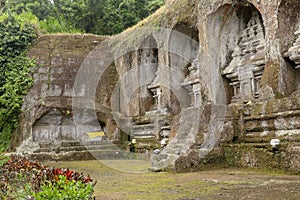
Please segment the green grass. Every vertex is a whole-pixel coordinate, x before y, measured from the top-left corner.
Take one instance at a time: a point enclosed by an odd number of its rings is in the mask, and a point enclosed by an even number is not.
[[[188,173],[169,173],[165,172],[157,173],[152,173],[147,170],[150,165],[149,161],[141,160],[108,160],[103,162],[95,161],[81,161],[67,162],[47,163],[47,165],[59,167],[67,167],[76,171],[91,175],[92,178],[97,181],[94,194],[98,199],[139,199],[148,200],[156,199],[158,200],[188,198],[198,198],[205,199],[214,194],[218,193],[223,188],[231,188],[237,185],[250,185],[253,183],[247,179],[240,179],[240,177],[257,173],[257,172],[249,170],[238,170],[232,169],[233,173],[228,169],[217,170]],[[223,178],[225,177],[230,177],[230,179]]]
[[[9,160],[9,157],[2,153],[0,153],[0,167],[6,162]]]

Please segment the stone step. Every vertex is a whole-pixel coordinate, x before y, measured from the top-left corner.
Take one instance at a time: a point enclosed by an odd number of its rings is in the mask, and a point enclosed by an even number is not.
[[[141,130],[148,129],[153,129],[155,125],[153,124],[141,124],[139,125],[135,125],[133,126],[133,130],[136,130],[134,129],[138,130],[143,129]]]
[[[64,141],[62,142],[61,143],[62,148],[63,147],[67,147],[78,146],[82,145],[81,142],[82,141]]]
[[[133,126],[133,136],[148,136],[153,135],[153,132],[155,128],[153,124],[147,124],[145,125],[139,125]]]
[[[50,148],[56,146],[66,147],[83,146],[101,145],[108,145],[113,143],[109,140],[91,140],[83,141],[77,140],[75,141],[63,141],[59,143],[56,144],[51,142],[45,142],[39,143],[40,148]]]
[[[86,141],[81,141],[81,144],[85,146],[90,146],[95,145],[99,146],[100,145],[109,145],[114,144],[109,140],[84,140]]]
[[[297,130],[285,130],[273,131],[255,132],[247,132],[246,135],[242,139],[243,142],[253,143],[258,142],[270,142],[271,139],[275,139],[276,138],[282,140],[280,141],[299,142],[300,140],[300,131],[299,129]]]
[[[90,151],[87,150],[83,151],[73,151],[56,153],[52,152],[33,153],[25,156],[32,160],[45,161],[72,161],[77,160],[75,161],[86,160],[106,160],[119,159],[123,159],[125,155],[125,153],[121,151],[107,150],[92,150]]]
[[[122,159],[125,153],[117,146],[113,144],[110,140],[89,140],[83,141],[78,140],[74,141],[63,141],[59,143],[55,144],[51,143],[39,143],[40,148],[28,156],[30,159],[44,161],[57,161],[84,160],[107,159]]]
[[[82,141],[82,143],[84,146],[88,146],[97,145],[97,146],[102,145],[113,145],[113,143],[109,140],[89,140],[87,141]]]
[[[82,145],[78,146],[62,147],[52,148],[41,148],[35,151],[34,153],[47,152],[59,152],[76,151],[95,150],[120,150],[118,149],[120,148],[115,145],[95,145],[87,146]]]
[[[150,144],[155,142],[156,140],[156,138],[154,137],[145,137],[147,138],[141,137],[140,138],[138,137],[139,138],[134,137],[137,141],[137,143],[142,144],[146,144],[144,143]]]
[[[134,134],[134,138],[139,139],[156,139],[156,136],[152,134]]]

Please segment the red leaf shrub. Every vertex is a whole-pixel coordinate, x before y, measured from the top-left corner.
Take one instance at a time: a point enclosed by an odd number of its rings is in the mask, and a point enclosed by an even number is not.
[[[60,175],[65,176],[68,181],[74,180],[75,181],[80,181],[86,184],[92,184],[93,186],[97,183],[91,179],[89,175],[84,177],[83,173],[79,173],[68,169],[58,168],[53,168],[47,167],[38,162],[33,162],[23,157],[17,156],[12,156],[10,160],[3,164],[0,173],[1,177],[0,184],[0,193],[5,196],[7,194],[15,192],[16,188],[18,188],[23,185],[24,189],[26,184],[30,186],[33,191],[36,192],[40,191],[40,187],[43,182],[48,181],[55,183]]]

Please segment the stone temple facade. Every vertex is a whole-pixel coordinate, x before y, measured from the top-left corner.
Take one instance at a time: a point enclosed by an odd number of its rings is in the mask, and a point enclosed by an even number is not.
[[[164,7],[134,27],[116,36],[106,37],[87,35],[44,35],[36,41],[29,54],[39,65],[34,74],[34,85],[25,100],[20,130],[14,137],[12,148],[25,153],[36,159],[100,159],[121,158],[126,151],[133,150],[140,153],[151,153],[151,171],[169,170],[182,171],[200,168],[207,165],[230,165],[248,167],[268,167],[300,172],[300,1],[296,0],[285,1],[281,0],[169,0]],[[270,146],[271,139],[280,139],[280,146]]]

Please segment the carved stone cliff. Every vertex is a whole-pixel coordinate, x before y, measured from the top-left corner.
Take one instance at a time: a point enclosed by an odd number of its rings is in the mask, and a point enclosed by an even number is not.
[[[151,156],[151,170],[158,171],[168,169],[182,171],[200,167],[206,164],[230,164],[238,166],[272,167],[299,172],[300,138],[300,2],[296,0],[287,1],[273,0],[170,0],[157,12],[135,26],[118,35],[109,38],[87,35],[46,35],[37,40],[30,53],[40,66],[34,74],[35,84],[25,100],[22,118],[20,138],[14,143],[19,151],[27,151],[31,154],[41,155],[43,145],[53,146],[53,151],[60,151],[69,142],[76,141],[80,145],[89,140],[88,133],[96,133],[103,132],[108,141],[123,146],[133,142],[138,153],[161,149]],[[275,148],[269,144],[271,139],[280,139],[281,145]],[[85,144],[88,148],[93,149],[91,144]],[[56,153],[57,159],[63,155]]]

